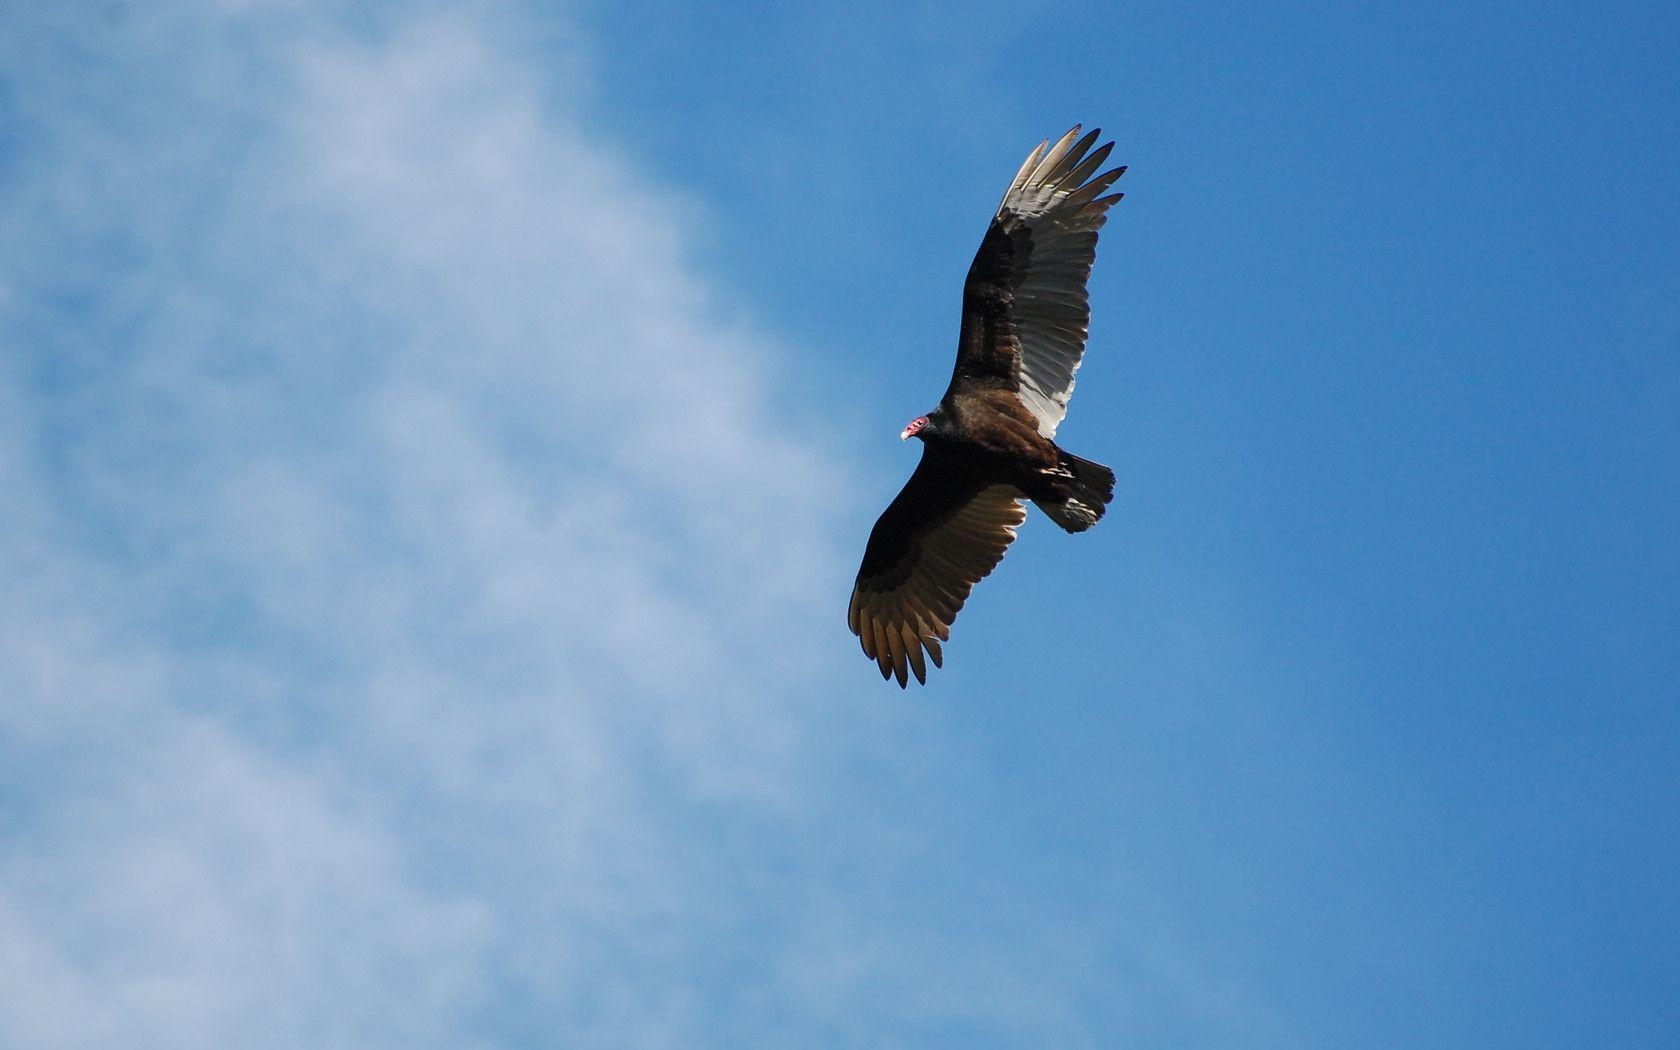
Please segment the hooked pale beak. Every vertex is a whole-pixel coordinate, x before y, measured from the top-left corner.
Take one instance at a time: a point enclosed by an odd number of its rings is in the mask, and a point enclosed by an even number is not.
[[[905,440],[921,431],[930,422],[926,416],[922,416],[913,420],[905,427],[900,436],[901,440]]]
[[[915,433],[917,428],[908,425],[900,434],[901,441],[907,440],[910,437]]]

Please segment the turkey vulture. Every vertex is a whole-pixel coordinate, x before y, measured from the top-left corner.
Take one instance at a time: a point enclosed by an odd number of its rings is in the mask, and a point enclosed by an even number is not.
[[[1067,406],[1086,341],[1089,317],[1086,284],[1107,210],[1123,195],[1103,195],[1126,169],[1120,166],[1098,174],[1114,143],[1092,149],[1101,129],[1080,137],[1077,125],[1053,145],[1044,141],[1028,155],[1004,195],[966,277],[954,375],[937,408],[909,422],[900,436],[923,440],[922,461],[871,531],[850,602],[848,624],[885,679],[895,676],[902,689],[910,672],[925,685],[927,656],[942,666],[942,644],[974,584],[992,572],[1027,516],[1022,500],[1029,500],[1067,532],[1081,532],[1099,521],[1112,497],[1115,477],[1109,468],[1062,451],[1052,440]]]

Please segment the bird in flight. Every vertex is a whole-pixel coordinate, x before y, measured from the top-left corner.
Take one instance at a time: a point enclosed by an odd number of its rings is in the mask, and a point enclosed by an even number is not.
[[[965,279],[956,366],[938,408],[911,421],[899,436],[923,441],[922,458],[906,485],[878,519],[869,538],[850,601],[848,625],[885,678],[926,683],[926,659],[942,667],[942,644],[973,586],[995,569],[1025,518],[1027,499],[1068,533],[1087,530],[1102,517],[1115,487],[1113,470],[1063,451],[1053,439],[1066,410],[1084,350],[1090,313],[1086,285],[1107,211],[1123,195],[1105,193],[1126,170],[1122,165],[1099,173],[1114,144],[1093,148],[1101,129],[1081,135],[1077,125],[1052,145],[1046,140],[1028,155],[1004,195]]]

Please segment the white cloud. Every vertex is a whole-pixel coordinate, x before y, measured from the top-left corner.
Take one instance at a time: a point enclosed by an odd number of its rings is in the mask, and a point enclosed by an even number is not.
[[[461,1014],[482,996],[482,962],[497,929],[487,904],[418,888],[390,829],[331,792],[308,763],[280,762],[212,724],[176,714],[157,702],[145,735],[122,751],[106,748],[76,764],[79,784],[44,808],[45,827],[26,837],[0,882],[0,975],[14,991],[3,1014],[6,1042],[20,1046],[351,1046],[400,1040],[407,1045],[452,1045]]]
[[[697,889],[732,876],[683,826],[710,806],[769,819],[799,795],[799,743],[813,725],[782,702],[839,624],[821,586],[838,564],[820,524],[834,501],[835,465],[773,427],[767,365],[785,350],[727,324],[683,256],[686,207],[590,134],[501,13],[353,29],[290,7],[243,5],[231,13],[129,10],[113,22],[80,26],[43,13],[27,31],[45,59],[5,52],[30,129],[6,178],[4,355],[5,405],[0,538],[0,726],[11,741],[0,869],[0,984],[30,991],[0,1006],[0,1044],[40,1046],[456,1046],[510,1040],[503,1014],[628,1044],[691,1045],[705,1020],[685,979],[707,909]]]

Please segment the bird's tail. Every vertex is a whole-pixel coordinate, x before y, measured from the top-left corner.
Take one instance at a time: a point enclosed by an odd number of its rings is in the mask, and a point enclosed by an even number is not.
[[[1078,457],[1058,448],[1059,460],[1057,471],[1071,479],[1070,494],[1061,502],[1034,501],[1036,506],[1064,530],[1073,533],[1084,531],[1101,519],[1108,503],[1112,500],[1115,484],[1115,473],[1104,465]]]

